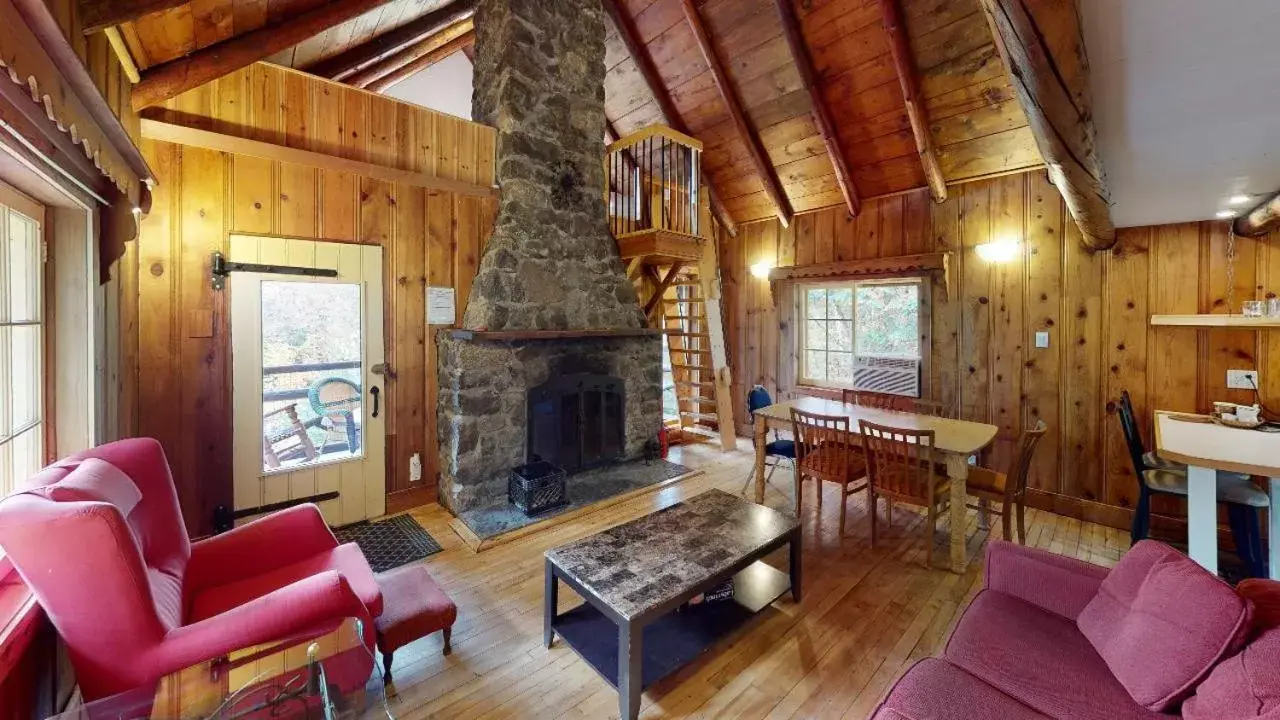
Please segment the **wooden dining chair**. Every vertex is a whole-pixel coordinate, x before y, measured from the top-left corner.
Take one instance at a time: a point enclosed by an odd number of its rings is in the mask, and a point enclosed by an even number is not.
[[[875,547],[877,532],[876,502],[879,497],[927,508],[927,524],[926,565],[932,566],[934,535],[938,518],[949,502],[949,479],[936,473],[937,455],[935,449],[935,433],[931,430],[914,430],[877,424],[860,420],[861,438],[867,460],[868,490],[868,503],[871,527],[871,544]]]
[[[978,466],[970,467],[966,484],[968,494],[976,497],[985,504],[968,506],[982,511],[997,512],[1001,515],[1004,541],[1012,541],[1012,514],[1016,508],[1018,542],[1025,545],[1026,535],[1024,518],[1025,510],[1025,492],[1032,458],[1037,445],[1048,429],[1044,421],[1040,420],[1034,428],[1024,431],[1019,442],[1019,450],[1009,474]],[[991,504],[1000,504],[1000,511],[991,510]]]
[[[841,401],[848,404],[854,404],[870,408],[885,410],[902,410],[905,402],[912,399],[903,396],[853,389],[841,389]]]
[[[955,411],[952,407],[941,402],[922,398],[906,398],[901,409],[912,413],[950,419],[956,419]]]
[[[817,480],[817,505],[821,508],[823,483],[830,482],[842,487],[839,527],[840,536],[844,536],[848,496],[867,488],[867,466],[863,454],[859,451],[856,439],[851,436],[849,417],[833,416],[805,412],[792,408],[790,412],[796,452],[795,489],[795,513],[800,517],[803,483],[803,479],[807,477]]]

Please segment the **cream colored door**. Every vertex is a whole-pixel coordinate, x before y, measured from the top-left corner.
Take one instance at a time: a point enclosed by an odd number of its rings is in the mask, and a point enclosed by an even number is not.
[[[293,274],[235,271],[229,277],[233,384],[234,505],[237,511],[334,493],[339,497],[319,502],[327,522],[336,526],[382,515],[385,509],[385,408],[381,370],[384,362],[382,253],[380,247],[279,238],[232,235],[227,262],[333,270],[337,277],[312,277]]]

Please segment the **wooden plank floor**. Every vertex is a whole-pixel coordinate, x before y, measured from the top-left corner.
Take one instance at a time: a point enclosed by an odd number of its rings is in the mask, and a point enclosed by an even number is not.
[[[864,493],[851,497],[846,538],[838,537],[838,488],[826,486],[822,510],[816,507],[813,484],[805,484],[804,591],[800,605],[786,597],[699,660],[645,692],[641,718],[866,718],[894,681],[910,664],[939,650],[958,616],[981,585],[981,548],[987,537],[972,511],[966,533],[972,563],[962,576],[939,568],[946,560],[947,523],[941,524],[935,539],[935,569],[925,568],[922,517],[908,508],[896,507],[893,524],[871,549]],[[673,449],[672,460],[707,471],[704,475],[477,554],[468,549],[449,528],[450,514],[435,505],[411,512],[446,549],[425,562],[459,609],[450,657],[442,656],[439,634],[403,648],[395,655],[392,711],[401,720],[441,719],[554,718],[598,719],[617,717],[617,696],[613,689],[559,640],[549,651],[542,646],[543,551],[648,513],[713,487],[738,493],[752,464],[749,450],[725,453],[706,445]],[[1127,533],[1029,509],[1028,544],[1104,565],[1113,565],[1128,545]],[[790,508],[792,475],[779,469],[768,489],[766,503],[774,507]],[[561,610],[580,602],[570,590],[561,586]],[[769,561],[785,569],[785,549]]]

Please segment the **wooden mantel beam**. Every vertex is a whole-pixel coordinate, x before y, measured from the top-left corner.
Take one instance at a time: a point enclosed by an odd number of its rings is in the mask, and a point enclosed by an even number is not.
[[[364,86],[367,90],[380,93],[421,71],[462,50],[466,47],[474,45],[476,38],[474,30],[468,29],[466,32],[452,39],[380,77],[373,80]]]
[[[1084,244],[1092,250],[1106,250],[1115,244],[1116,234],[1110,211],[1110,198],[1097,150],[1092,115],[1092,101],[1088,86],[1088,63],[1075,0],[979,0],[1014,88],[1047,167],[1048,175],[1063,196],[1069,211],[1081,231]]]
[[[836,180],[850,215],[857,216],[861,209],[861,202],[843,151],[840,146],[835,124],[821,91],[820,83],[791,0],[775,0],[793,61],[809,94],[812,107],[811,113],[833,167]]]
[[[947,199],[946,184],[933,143],[930,121],[919,90],[919,82],[898,0],[880,0],[884,27],[889,36],[891,54],[904,98],[907,113],[928,187],[935,202],[942,203]]]
[[[603,0],[604,7],[610,15],[620,36],[637,66],[667,125],[684,134],[690,134],[673,102],[644,45],[640,40],[634,23],[620,4],[621,0]],[[731,236],[736,237],[738,227],[719,198],[712,175],[703,168],[702,175],[707,185],[710,206],[717,219]]]
[[[284,50],[377,7],[386,4],[392,0],[335,0],[288,20],[240,35],[160,65],[145,72],[132,92],[132,106],[136,111],[155,105]]]
[[[440,33],[450,26],[473,15],[477,0],[455,0],[429,13],[335,56],[310,65],[303,71],[334,80],[341,80],[364,67],[377,63],[410,46]]]
[[[1234,222],[1233,230],[1236,235],[1250,237],[1258,237],[1266,234],[1280,227],[1280,191],[1248,212],[1237,218]]]
[[[749,123],[733,88],[716,53],[694,0],[681,0],[684,14],[694,33],[696,42],[712,74],[714,82],[724,103],[728,109],[738,134],[745,146],[756,171],[764,187],[764,192],[774,207],[775,213],[783,227],[789,227],[793,213],[789,200],[783,191],[775,170],[764,149],[758,135]]]
[[[356,87],[367,87],[379,80],[432,53],[464,36],[473,35],[474,25],[471,18],[464,18],[444,28],[438,33],[424,38],[393,54],[365,67],[341,80]]]
[[[78,4],[82,30],[86,36],[142,17],[186,4],[189,0],[80,0]]]

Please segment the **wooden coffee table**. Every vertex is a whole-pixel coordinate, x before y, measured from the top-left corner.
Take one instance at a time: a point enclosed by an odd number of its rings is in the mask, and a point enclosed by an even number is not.
[[[719,490],[712,490],[657,512],[545,553],[544,643],[550,648],[556,633],[619,692],[620,718],[632,720],[638,716],[642,690],[686,664],[790,590],[795,601],[800,601],[801,527],[795,518]],[[734,580],[734,601],[688,607],[681,607],[690,599],[730,578]],[[563,581],[587,602],[557,616],[558,581]],[[790,545],[789,574],[777,570],[760,559],[785,545]]]

